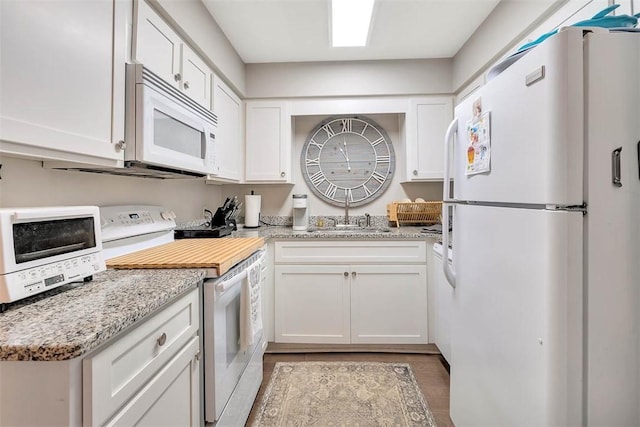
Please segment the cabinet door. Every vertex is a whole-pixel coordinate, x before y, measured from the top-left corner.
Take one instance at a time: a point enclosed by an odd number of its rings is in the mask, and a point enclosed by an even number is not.
[[[177,88],[181,88],[180,61],[180,50],[182,43],[181,39],[175,31],[143,0],[136,0],[135,5],[135,24],[133,42],[133,56],[135,60],[143,64],[160,77]]]
[[[349,283],[350,271],[348,266],[308,265],[280,265],[275,267],[275,341],[293,343],[350,343],[350,310]]]
[[[197,335],[180,351],[178,355],[165,365],[159,373],[136,395],[131,399],[119,413],[105,425],[109,426],[147,426],[151,427],[162,426],[191,426],[195,427],[200,425],[200,386],[199,339]]]
[[[283,101],[248,101],[246,105],[246,151],[245,176],[247,182],[291,182],[291,134],[292,130],[291,117],[287,103]]]
[[[114,145],[124,137],[124,69],[126,50],[126,27],[127,13],[122,2],[110,0],[89,1],[0,1],[0,8],[0,113],[0,152],[59,160],[86,160],[90,155],[96,164],[99,159],[123,160],[123,153]]]
[[[181,59],[182,89],[185,94],[209,110],[211,109],[211,82],[213,73],[203,60],[191,49],[186,45],[182,43],[181,52],[182,52]]]
[[[427,344],[427,274],[425,265],[351,265],[351,343]]]
[[[442,181],[444,173],[444,138],[446,130],[453,117],[452,97],[426,97],[412,100],[406,119],[406,133],[407,141],[406,149],[407,181]]]
[[[218,125],[216,135],[216,143],[218,162],[220,166],[220,170],[218,175],[212,178],[216,178],[224,180],[237,181],[241,181],[242,127],[242,119],[241,100],[218,76],[214,74],[213,79],[213,110],[218,118]]]

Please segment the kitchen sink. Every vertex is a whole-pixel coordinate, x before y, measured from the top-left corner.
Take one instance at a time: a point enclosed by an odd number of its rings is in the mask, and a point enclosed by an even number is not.
[[[333,228],[311,229],[307,231],[310,233],[332,235],[344,235],[353,234],[357,235],[362,234],[376,234],[389,233],[391,229],[387,228],[373,228],[350,227],[346,228]]]

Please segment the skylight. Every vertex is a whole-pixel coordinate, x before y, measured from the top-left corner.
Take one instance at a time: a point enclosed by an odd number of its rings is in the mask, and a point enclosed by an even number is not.
[[[365,46],[367,43],[369,28],[371,22],[374,0],[332,0],[331,14],[332,16],[332,47],[348,47]]]

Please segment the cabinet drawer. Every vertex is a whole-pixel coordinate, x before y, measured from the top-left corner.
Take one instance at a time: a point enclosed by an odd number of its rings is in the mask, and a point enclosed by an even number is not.
[[[284,263],[288,264],[297,263],[383,263],[426,263],[426,241],[326,241],[310,242],[288,241],[277,241],[275,245],[275,263]]]
[[[159,371],[198,331],[199,317],[198,288],[168,306],[133,330],[93,355],[83,359],[83,408],[85,425],[101,425],[125,403]]]

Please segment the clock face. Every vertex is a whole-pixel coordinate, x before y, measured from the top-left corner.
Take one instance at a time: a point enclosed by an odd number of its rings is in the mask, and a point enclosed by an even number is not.
[[[301,158],[301,166],[303,177],[311,189],[322,199],[332,204],[343,206],[347,197],[351,206],[363,205],[379,197],[389,185],[394,171],[395,157],[391,142],[385,131],[373,121],[364,117],[339,117],[328,119],[318,124],[310,133],[303,147]]]

